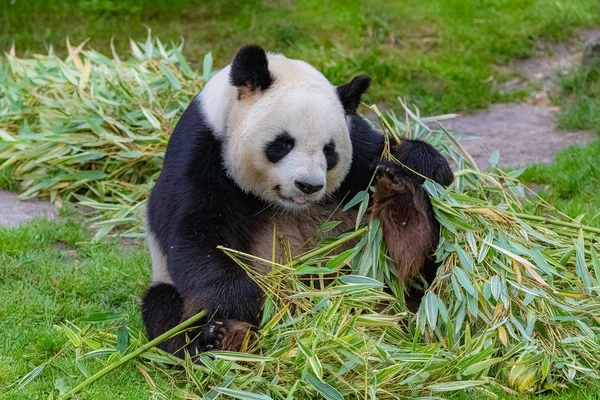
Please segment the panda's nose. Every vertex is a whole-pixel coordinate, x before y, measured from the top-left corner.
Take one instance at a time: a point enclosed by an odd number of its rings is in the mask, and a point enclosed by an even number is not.
[[[295,186],[299,189],[304,193],[308,195],[312,194],[320,190],[325,186],[322,184],[318,184],[316,185],[311,183],[305,182],[298,180],[295,181]]]

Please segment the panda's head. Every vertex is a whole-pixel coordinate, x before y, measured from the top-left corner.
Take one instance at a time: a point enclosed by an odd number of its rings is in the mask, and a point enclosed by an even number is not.
[[[346,117],[356,113],[362,95],[371,83],[367,76],[356,77],[346,85],[335,87],[317,70],[305,62],[289,59],[281,55],[266,53],[259,46],[247,46],[240,49],[232,63],[209,81],[201,95],[203,112],[223,144],[223,160],[229,176],[244,190],[252,193],[270,203],[293,209],[301,209],[313,203],[318,202],[338,188],[348,173],[352,157],[352,146]]]

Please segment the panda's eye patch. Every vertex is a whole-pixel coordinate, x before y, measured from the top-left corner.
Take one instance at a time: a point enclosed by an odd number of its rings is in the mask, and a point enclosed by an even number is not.
[[[332,140],[331,142],[324,146],[324,150],[323,150],[326,158],[327,164],[327,169],[330,170],[332,169],[337,165],[338,161],[338,155],[336,151],[335,150],[335,144]]]
[[[273,163],[277,163],[287,155],[293,148],[295,144],[295,140],[288,133],[282,133],[277,136],[277,138],[268,144],[265,151],[266,156],[269,161]]]

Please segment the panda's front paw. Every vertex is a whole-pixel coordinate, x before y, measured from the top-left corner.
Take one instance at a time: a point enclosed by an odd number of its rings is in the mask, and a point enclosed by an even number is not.
[[[388,160],[383,160],[376,166],[376,177],[379,181],[379,179],[384,178],[394,183],[398,183],[401,179],[404,174],[403,167],[398,164]]]
[[[222,321],[214,320],[205,325],[198,339],[197,347],[202,352],[214,350],[219,350],[238,351],[242,344],[246,335],[253,325],[246,322],[234,320],[226,320]]]
[[[196,347],[199,352],[204,352],[213,350],[217,350],[221,349],[222,342],[225,337],[227,330],[225,324],[221,321],[212,320],[205,325],[202,330],[199,337],[196,340]]]

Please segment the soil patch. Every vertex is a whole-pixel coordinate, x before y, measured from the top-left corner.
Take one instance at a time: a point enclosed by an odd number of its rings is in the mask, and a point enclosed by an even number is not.
[[[484,168],[489,165],[488,161],[490,154],[496,150],[500,151],[500,160],[499,165],[505,167],[521,167],[533,163],[550,163],[557,152],[564,148],[572,145],[581,146],[588,144],[597,137],[594,133],[585,131],[571,132],[556,128],[554,111],[551,107],[522,103],[520,104],[494,104],[487,110],[445,121],[443,125],[459,134],[471,137],[463,139],[463,144],[470,153],[479,167]]]
[[[58,214],[56,209],[53,205],[46,201],[40,200],[18,200],[18,194],[10,191],[0,190],[0,225],[12,227],[20,225],[33,219],[38,217],[45,218],[55,218]]]

